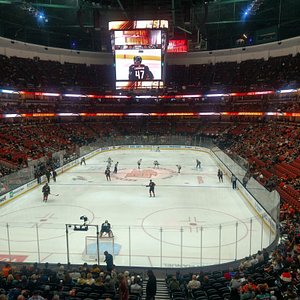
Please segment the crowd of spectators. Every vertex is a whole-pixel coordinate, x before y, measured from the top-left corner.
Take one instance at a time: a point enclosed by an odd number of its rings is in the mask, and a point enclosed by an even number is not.
[[[284,111],[294,112],[299,110],[298,94],[288,96],[278,95],[255,95],[208,98],[204,95],[208,93],[224,93],[260,91],[276,91],[280,89],[298,89],[300,82],[300,54],[277,57],[271,57],[266,61],[261,59],[244,61],[240,63],[234,62],[227,62],[203,65],[171,65],[167,66],[166,89],[147,92],[155,95],[159,94],[171,96],[167,98],[143,98],[143,109],[139,98],[135,99],[131,93],[125,93],[130,98],[108,99],[103,96],[114,90],[113,73],[113,67],[105,65],[90,65],[66,63],[62,64],[54,61],[44,61],[37,59],[29,59],[0,55],[0,87],[19,91],[24,90],[28,92],[37,91],[82,94],[95,94],[103,97],[89,99],[81,98],[36,96],[11,94],[1,98],[0,113],[69,112],[94,112],[101,111],[138,112],[142,110],[143,112],[186,111]],[[179,99],[175,98],[175,93],[188,94],[198,94],[203,95],[196,99]]]
[[[0,178],[10,174],[14,172],[15,169],[8,167],[4,165],[0,165]]]
[[[63,299],[72,300],[89,299],[96,300],[100,299],[137,300],[141,300],[143,293],[143,284],[144,280],[142,275],[135,272],[124,271],[124,272],[117,271],[115,267],[110,273],[104,268],[96,264],[92,265],[85,263],[79,266],[65,265],[59,263],[51,267],[48,263],[42,264],[23,265],[17,264],[7,263],[2,266],[0,277],[0,300],[24,300],[28,299],[33,300],[56,300]],[[154,272],[148,270],[149,274]]]
[[[92,65],[88,66],[84,64],[66,63],[62,64],[56,61],[45,61],[41,60],[37,57],[33,59],[22,58],[18,57],[8,57],[0,54],[0,86],[7,88],[33,90],[39,89],[43,90],[47,89],[49,91],[53,90],[57,92],[59,90],[79,92],[77,91],[98,91],[102,87],[104,88],[112,86],[112,66],[106,65]]]
[[[249,173],[269,190],[276,189],[280,194],[283,200],[293,204],[299,202],[300,198],[299,182],[300,178],[300,165],[297,164],[300,157],[299,146],[299,140],[300,130],[297,124],[285,124],[274,122],[262,122],[258,123],[243,124],[231,127],[227,131],[220,134],[216,140],[219,146],[225,150],[232,157],[238,156],[243,158],[248,161]],[[291,202],[293,198],[297,202]]]
[[[0,149],[1,150],[0,159],[9,163],[15,164],[16,167],[27,167],[29,162],[44,157],[51,157],[53,152],[64,151],[66,154],[66,159],[76,151],[76,147],[87,145],[95,141],[98,135],[99,134],[88,127],[78,123],[61,123],[47,122],[43,123],[31,123],[3,124],[0,128],[0,138],[1,142]],[[99,135],[102,134],[100,130]]]
[[[275,57],[271,57],[267,60],[261,59],[255,59],[243,61],[239,63],[235,62],[219,62],[215,64],[193,64],[188,66],[182,65],[167,65],[166,78],[166,83],[168,87],[178,90],[189,88],[204,92],[216,90],[221,90],[224,92],[235,92],[240,91],[278,89],[290,87],[297,88],[300,81],[299,75],[300,53],[294,56],[290,55]],[[114,87],[114,73],[112,65],[90,65],[70,63],[61,64],[60,62],[52,61],[44,61],[37,58],[31,59],[16,57],[8,57],[0,54],[0,86],[7,88],[34,90],[38,89],[52,91],[62,91],[87,92],[103,90],[112,90]]]
[[[267,60],[261,59],[255,59],[243,61],[241,63],[233,62],[222,62],[214,64],[196,64],[188,66],[177,65],[169,66],[170,70],[167,73],[167,82],[170,82],[180,90],[184,84],[188,88],[193,88],[198,87],[198,89],[207,91],[220,90],[224,92],[237,92],[253,90],[267,90],[280,89],[288,86],[296,88],[299,83],[299,76],[300,54],[293,56],[292,55],[277,57],[271,57]]]

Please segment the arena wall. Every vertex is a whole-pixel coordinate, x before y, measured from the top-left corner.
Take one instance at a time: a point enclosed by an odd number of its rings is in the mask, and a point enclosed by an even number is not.
[[[266,60],[271,57],[290,55],[295,55],[300,52],[300,37],[296,37],[290,39],[266,44],[228,49],[212,51],[192,52],[184,53],[168,54],[166,62],[170,65],[206,64],[210,63],[214,64],[220,62],[239,62],[251,59],[264,59]],[[57,48],[41,46],[8,39],[0,37],[0,54],[5,55],[9,57],[14,56],[25,58],[30,58],[39,57],[40,60],[47,60],[58,61],[61,63],[70,62],[68,63],[97,64],[113,64],[113,57],[111,53],[98,52],[91,52]]]
[[[32,59],[37,57],[41,60],[59,61],[62,64],[66,62],[71,63],[78,63],[85,64],[89,65],[94,64],[100,65],[105,64],[113,64],[113,57],[111,53],[101,53],[82,51],[67,49],[56,48],[52,47],[48,47],[16,41],[0,37],[0,55],[4,55],[10,57],[17,56],[15,57],[28,58]]]

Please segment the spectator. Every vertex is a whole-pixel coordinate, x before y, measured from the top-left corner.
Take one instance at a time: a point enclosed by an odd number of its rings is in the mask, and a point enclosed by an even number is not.
[[[110,272],[112,271],[114,266],[113,261],[113,256],[109,253],[107,252],[109,251],[105,251],[104,254],[105,258],[104,262],[106,262],[107,270],[108,273],[112,273]]]
[[[118,277],[119,281],[119,299],[122,300],[128,300],[129,298],[129,294],[128,283],[126,278],[123,273],[120,273]]]
[[[86,283],[86,273],[84,272],[82,272],[80,276],[77,280],[77,283],[80,285],[85,285]]]
[[[192,292],[192,290],[200,288],[201,284],[200,281],[197,280],[197,276],[196,275],[192,275],[192,279],[188,282],[187,287],[189,292]]]
[[[4,277],[8,277],[9,273],[10,275],[12,271],[12,268],[10,264],[8,262],[2,269],[3,278]]]
[[[168,284],[170,291],[177,290],[181,289],[180,288],[180,284],[178,280],[177,282],[176,276],[172,276],[170,279],[169,283]]]
[[[135,277],[133,282],[134,283],[130,285],[130,293],[133,294],[138,295],[139,299],[141,299],[143,293],[143,289],[140,283],[140,277]]]
[[[92,273],[87,273],[86,277],[86,281],[85,284],[89,285],[93,285],[95,283],[95,279],[93,278]]]
[[[272,295],[270,294],[269,289],[267,284],[259,284],[257,287],[257,294],[255,299],[257,300],[262,299],[267,299],[265,300],[269,299],[271,300]]]
[[[32,295],[28,300],[46,300],[39,294],[41,293],[37,290],[35,290]]]
[[[111,293],[115,293],[115,282],[113,281],[111,276],[110,275],[106,275],[104,283],[104,288],[106,293],[113,292]]]
[[[156,290],[157,292],[157,287],[156,278],[152,270],[149,270],[147,271],[148,279],[146,287],[146,300],[155,300]]]
[[[231,299],[234,300],[239,300],[240,296],[240,290],[241,284],[242,282],[240,277],[238,273],[237,272],[231,280],[230,283],[230,287]]]

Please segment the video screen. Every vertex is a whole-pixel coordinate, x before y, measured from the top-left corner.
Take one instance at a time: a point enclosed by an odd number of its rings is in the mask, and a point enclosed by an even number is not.
[[[167,29],[168,27],[168,21],[166,20],[137,20],[135,21],[131,20],[127,20],[125,21],[113,21],[109,22],[109,30],[116,30],[135,29],[147,29],[145,28],[152,29],[156,29],[160,28],[163,29]]]
[[[116,50],[115,54],[116,60],[115,59],[116,71],[116,80],[127,80],[131,81],[148,80],[161,80],[161,49],[140,49],[138,50]]]
[[[122,81],[121,85],[130,88],[139,86],[143,86],[143,84],[131,84],[140,81],[162,81],[162,37],[161,30],[153,30],[141,29],[139,30],[130,30],[114,31],[113,46],[113,50],[115,55],[116,87],[118,87],[118,81]],[[127,80],[128,84],[125,84]],[[149,86],[149,83],[145,85]],[[154,85],[158,85],[156,82]]]
[[[188,45],[187,40],[169,40],[169,42],[167,50],[168,53],[173,53],[188,52]]]
[[[161,31],[159,30],[146,30],[143,29],[139,30],[133,30],[115,31],[115,36],[114,34],[115,40],[115,45],[119,46],[119,47],[123,46],[125,47],[128,45],[132,45],[141,46],[147,48],[147,46],[151,46],[159,48],[161,48]]]

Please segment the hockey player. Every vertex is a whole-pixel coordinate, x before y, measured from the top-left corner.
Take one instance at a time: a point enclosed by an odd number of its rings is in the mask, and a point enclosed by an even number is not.
[[[156,159],[154,162],[154,169],[158,169],[159,167],[159,163]]]
[[[148,66],[142,64],[142,57],[140,56],[134,56],[134,62],[129,68],[129,76],[128,76],[130,81],[150,80],[153,80],[154,78],[154,77]]]
[[[107,161],[108,165],[107,163],[107,168],[110,169],[112,164],[113,160],[109,157]]]
[[[115,164],[113,173],[115,173],[115,175],[118,171],[118,166],[119,162],[115,162],[117,163]]]
[[[201,166],[201,161],[197,159],[196,160],[196,168],[199,168],[200,170]]]
[[[57,173],[55,169],[53,169],[52,172],[53,181],[56,182]]]
[[[50,193],[50,186],[48,185],[48,181],[43,187],[42,189],[43,197],[43,202],[47,202],[48,198],[48,196]]]
[[[101,226],[100,237],[102,237],[104,233],[108,234],[108,237],[113,237],[113,234],[111,228],[111,224],[107,221],[109,220],[105,220],[104,224],[103,222]]]
[[[234,189],[238,188],[237,187],[237,178],[232,172],[231,181],[233,190]]]
[[[156,185],[151,179],[149,183],[146,187],[149,187],[149,194],[151,198],[152,196],[155,197],[155,187]]]
[[[223,173],[221,169],[218,169],[218,173],[217,174],[219,181],[219,182],[223,182]]]
[[[137,162],[138,168],[139,170],[141,165],[142,160],[143,159],[139,159]]]
[[[82,157],[80,164],[80,165],[84,165],[82,164],[86,165],[85,157]]]
[[[181,173],[181,167],[182,169],[181,165],[177,164],[179,165],[176,165],[178,172],[179,173]]]
[[[111,172],[109,168],[106,168],[105,173],[107,181],[111,181],[111,177],[110,174]]]

